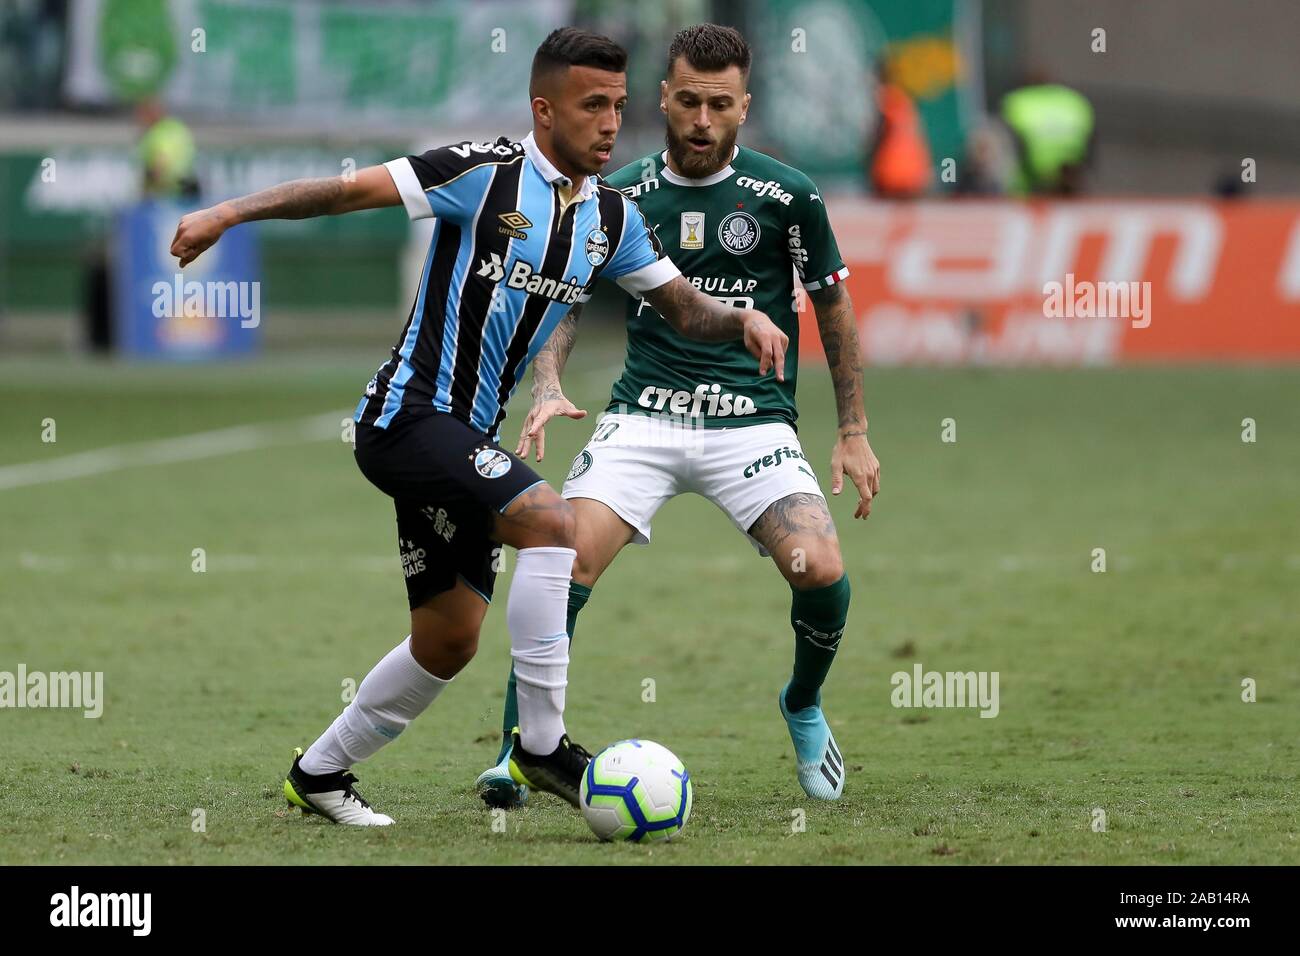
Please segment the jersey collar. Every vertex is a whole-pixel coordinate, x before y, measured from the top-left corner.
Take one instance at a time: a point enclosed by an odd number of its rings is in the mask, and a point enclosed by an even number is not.
[[[559,171],[554,165],[541,151],[535,141],[534,136],[531,131],[521,142],[527,159],[537,170],[549,184],[568,187],[572,186],[572,180]],[[579,199],[586,200],[594,194],[596,188],[593,176],[589,175],[584,177],[583,185],[578,195]]]
[[[661,159],[663,163],[661,174],[666,181],[676,185],[691,187],[701,187],[710,186],[728,179],[735,171],[730,162],[724,168],[709,176],[697,179],[682,176],[673,172],[667,165],[668,154],[666,149],[661,154]],[[739,151],[739,146],[733,146],[732,163],[737,156]]]

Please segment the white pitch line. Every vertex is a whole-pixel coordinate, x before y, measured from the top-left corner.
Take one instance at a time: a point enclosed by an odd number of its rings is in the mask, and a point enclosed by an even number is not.
[[[0,491],[104,474],[128,468],[176,463],[253,450],[296,441],[315,441],[341,437],[342,422],[351,413],[341,411],[307,418],[264,424],[238,426],[164,439],[119,445],[57,457],[49,460],[0,466]],[[576,376],[585,385],[612,382],[622,370],[621,364],[586,371]],[[592,418],[600,417],[597,409]]]
[[[62,456],[45,461],[0,466],[0,491],[104,474],[128,468],[185,462],[297,442],[309,442],[342,438],[342,421],[349,416],[345,411],[265,424],[238,426],[149,441],[123,444]]]

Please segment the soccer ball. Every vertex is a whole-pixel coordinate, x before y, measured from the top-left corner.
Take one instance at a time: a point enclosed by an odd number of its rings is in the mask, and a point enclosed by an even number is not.
[[[611,745],[594,756],[582,778],[580,789],[580,805],[584,817],[595,834],[603,840],[612,841],[652,842],[668,840],[685,826],[692,807],[693,795],[690,778],[682,762],[668,749],[652,741],[626,740]]]

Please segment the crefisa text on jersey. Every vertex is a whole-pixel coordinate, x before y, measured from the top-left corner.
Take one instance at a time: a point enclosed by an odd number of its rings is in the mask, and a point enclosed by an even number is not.
[[[747,176],[743,176],[736,179],[736,185],[743,188],[748,188],[754,191],[758,197],[770,196],[783,205],[789,205],[793,198],[791,193],[784,191],[780,182],[759,180]]]

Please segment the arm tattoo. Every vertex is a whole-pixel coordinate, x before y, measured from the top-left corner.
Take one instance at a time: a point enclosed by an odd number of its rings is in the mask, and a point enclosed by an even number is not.
[[[832,378],[842,438],[865,433],[867,421],[863,401],[863,369],[855,314],[850,297],[842,285],[837,283],[811,294],[823,347]]]
[[[342,199],[345,191],[344,181],[337,177],[294,180],[229,201],[229,205],[236,211],[241,222],[269,219],[302,219],[331,214]]]
[[[740,338],[743,334],[741,311],[727,306],[696,289],[681,275],[669,282],[646,293],[645,298],[658,313],[685,337],[698,341],[726,341]]]
[[[562,397],[560,377],[574,346],[577,332],[577,322],[582,310],[582,304],[576,304],[561,321],[534,360],[532,393],[535,403]]]

